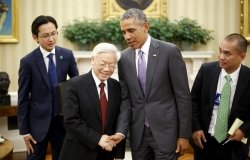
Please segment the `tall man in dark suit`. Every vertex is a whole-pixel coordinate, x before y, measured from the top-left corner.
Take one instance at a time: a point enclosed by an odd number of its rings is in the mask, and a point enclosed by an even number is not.
[[[40,15],[34,20],[31,27],[33,38],[40,46],[21,59],[20,63],[18,85],[19,83],[18,96],[18,111],[17,115],[20,134],[23,136],[28,152],[27,159],[32,160],[44,160],[45,158],[48,141],[51,144],[53,160],[57,160],[58,158],[65,134],[62,122],[62,117],[59,116],[56,101],[55,88],[56,84],[66,80],[67,76],[73,77],[78,75],[78,71],[72,51],[58,46],[56,46],[58,32],[57,31],[57,22],[53,17]]]
[[[93,49],[91,58],[92,70],[85,74],[70,80],[68,82],[67,92],[63,109],[65,124],[67,131],[60,157],[60,160],[106,160],[123,159],[125,152],[125,145],[124,141],[120,143],[114,148],[114,142],[109,140],[109,135],[115,135],[117,118],[120,112],[121,93],[120,86],[118,81],[109,77],[115,72],[116,64],[120,57],[120,55],[115,46],[109,43],[100,43]]]
[[[250,99],[249,95],[250,85],[250,69],[240,63],[245,59],[247,48],[247,41],[242,35],[234,33],[227,36],[220,44],[219,49],[218,61],[203,64],[200,69],[196,77],[191,93],[192,97],[193,115],[192,121],[193,131],[193,140],[195,144],[195,159],[200,160],[246,160],[248,151],[248,143],[246,144],[240,142],[243,137],[249,137],[250,129],[250,115],[249,111]],[[232,125],[236,118],[241,119],[244,123],[235,131],[233,135],[227,135],[228,130]],[[227,105],[224,105],[225,96],[227,98]],[[228,96],[225,88],[230,88]],[[227,113],[223,112],[224,108],[228,109]],[[225,119],[225,124],[221,126],[221,124]],[[228,79],[230,79],[228,87],[226,87],[228,83]],[[229,139],[229,143],[224,143]],[[220,130],[224,128],[226,130]]]
[[[164,160],[176,160],[179,152],[188,149],[188,138],[191,137],[191,100],[185,64],[178,48],[173,44],[157,40],[152,37],[148,34],[149,28],[149,23],[144,13],[139,9],[132,8],[126,11],[121,18],[120,25],[123,35],[129,46],[130,47],[121,52],[121,58],[118,64],[119,78],[121,86],[122,98],[121,113],[118,119],[117,132],[112,138],[118,142],[122,138],[121,134],[126,135],[129,127],[129,135],[133,160],[143,160],[147,159]]]

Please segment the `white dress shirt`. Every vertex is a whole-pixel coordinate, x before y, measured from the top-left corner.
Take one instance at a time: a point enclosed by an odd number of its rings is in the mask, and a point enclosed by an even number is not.
[[[229,74],[223,69],[221,69],[221,71],[218,82],[217,87],[216,95],[220,94],[225,83],[226,83],[226,79],[224,78],[226,75],[230,75],[231,79],[232,79],[231,88],[230,107],[231,109],[232,105],[232,104],[236,88],[236,87],[238,80],[239,73],[241,66],[237,69],[237,70],[230,74]],[[215,100],[214,101],[214,107],[213,109],[211,121],[209,126],[209,130],[208,132],[213,136],[214,134],[216,122],[218,110],[220,100],[220,96],[217,96],[219,97]]]
[[[40,46],[41,47],[39,47],[42,53],[46,67],[48,73],[49,60],[48,55],[51,53],[53,53],[53,60],[56,67],[56,64],[55,52],[55,48],[50,52],[49,52],[45,50]]]
[[[100,89],[99,85],[101,82],[96,75],[93,70],[91,72],[95,82],[97,90],[99,97],[100,99]],[[106,95],[107,101],[108,99],[108,91],[107,87],[108,83],[107,85],[107,80],[103,81],[104,85],[105,83],[104,90],[104,91]]]
[[[138,60],[139,56],[138,53],[140,49],[144,54],[144,58],[146,63],[146,67],[147,65],[148,59],[149,49],[151,41],[151,38],[149,34],[148,37],[146,41],[142,47],[135,50],[136,55],[135,58],[136,65],[137,75],[138,73]]]

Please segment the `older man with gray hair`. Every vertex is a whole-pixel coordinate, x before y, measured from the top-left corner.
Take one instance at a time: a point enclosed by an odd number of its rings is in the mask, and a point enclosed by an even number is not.
[[[117,62],[120,58],[120,54],[115,46],[109,43],[100,43],[93,49],[92,54],[91,63],[92,67],[91,71],[78,77],[69,80],[68,82],[67,95],[65,100],[65,104],[63,109],[64,113],[65,127],[66,125],[67,132],[62,149],[60,160],[69,160],[73,159],[76,160],[80,159],[95,160],[106,160],[123,159],[125,152],[125,143],[119,143],[116,147],[114,142],[108,138],[109,136],[114,134],[116,129],[116,124],[117,118],[120,112],[120,86],[118,81],[110,77],[115,71]]]

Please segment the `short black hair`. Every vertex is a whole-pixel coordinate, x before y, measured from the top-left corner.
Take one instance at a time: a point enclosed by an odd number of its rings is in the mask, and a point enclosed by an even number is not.
[[[32,22],[32,26],[31,27],[32,34],[38,36],[39,28],[38,30],[39,26],[40,26],[44,24],[46,24],[50,22],[54,24],[57,30],[58,26],[56,21],[53,17],[49,16],[41,15],[39,16]]]
[[[233,33],[225,37],[225,40],[228,41],[237,41],[237,46],[236,46],[238,51],[242,53],[242,52],[245,53],[247,52],[247,49],[248,43],[245,37],[240,34],[236,33]]]

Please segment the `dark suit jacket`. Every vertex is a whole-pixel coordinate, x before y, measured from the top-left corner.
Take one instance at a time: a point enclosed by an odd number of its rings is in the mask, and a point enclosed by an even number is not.
[[[149,50],[147,68],[145,97],[144,97],[139,85],[137,75],[135,59],[135,52],[132,48],[128,48],[122,52],[121,58],[118,64],[119,72],[119,76],[122,92],[122,96],[121,113],[119,117],[117,131],[126,134],[129,126],[130,126],[130,140],[132,149],[137,149],[141,141],[144,127],[145,117],[146,116],[150,126],[154,139],[161,149],[168,152],[173,152],[176,148],[177,138],[181,137],[184,138],[189,138],[191,135],[191,100],[187,76],[186,67],[180,52],[176,46],[172,44],[157,40],[152,38]]]
[[[49,128],[52,114],[52,97],[50,84],[44,59],[39,47],[21,59],[20,63],[18,85],[19,83],[18,94],[18,113],[17,113],[19,129],[20,134],[22,135],[30,133],[36,141],[42,141],[45,137]],[[57,76],[58,82],[66,81],[67,75],[73,77],[78,75],[78,71],[74,57],[72,51],[61,47],[56,46],[55,50],[56,60]]]
[[[202,65],[198,73],[196,78],[191,92],[192,98],[192,125],[193,131],[203,130],[205,134],[208,134],[208,131],[212,115],[217,87],[219,77],[221,70],[218,62],[213,62],[209,63],[206,63]],[[249,137],[250,129],[250,123],[249,119],[250,115],[249,111],[250,101],[250,96],[249,92],[250,88],[250,69],[242,64],[239,74],[238,80],[234,97],[230,113],[229,122],[228,127],[230,128],[235,119],[238,118],[242,119],[245,123],[239,128]],[[240,142],[236,142],[238,143],[234,143],[233,148],[241,153],[246,152],[247,146]]]
[[[67,131],[62,150],[60,157],[60,160],[69,160],[73,159],[76,160],[81,159],[92,160],[96,160],[97,153],[102,149],[98,145],[98,143],[101,138],[102,134],[102,124],[101,117],[100,102],[95,82],[92,75],[91,71],[88,73],[80,76],[69,80],[66,99],[66,103],[63,108],[65,124]],[[107,119],[106,128],[103,134],[111,135],[115,134],[116,124],[117,118],[120,111],[120,87],[119,82],[109,77],[108,82],[108,102]],[[106,155],[110,157],[117,157],[123,158],[125,153],[125,146],[123,142],[111,152],[106,151]]]

